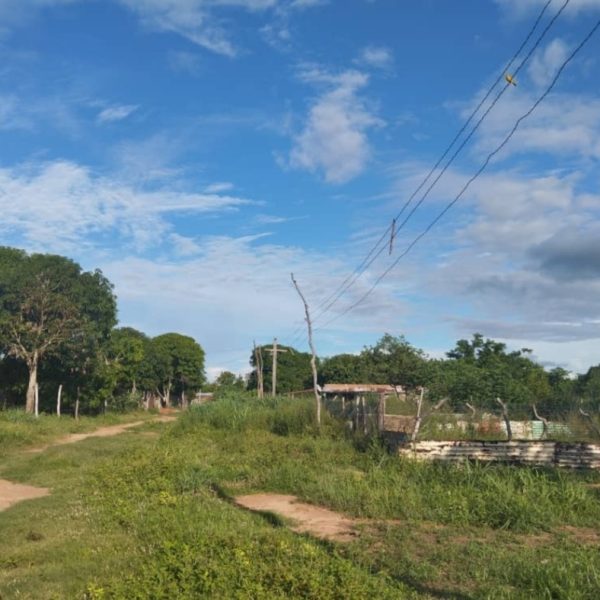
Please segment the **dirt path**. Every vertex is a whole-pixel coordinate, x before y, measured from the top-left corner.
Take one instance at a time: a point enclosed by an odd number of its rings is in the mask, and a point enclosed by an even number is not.
[[[22,484],[14,483],[7,480],[0,479],[0,512],[7,509],[14,504],[25,500],[37,498],[49,495],[51,491],[47,488],[40,488]]]
[[[253,511],[271,512],[294,522],[292,530],[299,533],[308,533],[322,539],[337,541],[350,541],[356,537],[355,525],[360,522],[325,508],[301,502],[294,496],[277,494],[256,494],[236,497],[235,501],[238,505]]]
[[[122,424],[102,427],[90,432],[84,433],[75,433],[69,434],[46,445],[32,448],[25,451],[28,453],[40,453],[51,447],[74,443],[84,440],[91,437],[111,437],[123,433],[129,429],[135,427],[151,422],[170,422],[175,420],[176,416],[165,415],[161,415],[155,418],[143,421],[138,421]]]
[[[111,426],[102,427],[90,432],[70,434],[58,439],[51,443],[46,445],[26,450],[29,453],[40,453],[51,447],[75,443],[91,437],[109,437],[121,434],[130,429],[146,423],[157,422],[170,422],[175,420],[176,416],[166,415],[161,415],[156,418]],[[15,483],[8,480],[0,479],[0,512],[5,510],[17,503],[23,501],[43,497],[48,495],[52,492],[47,488],[41,488],[23,484]]]

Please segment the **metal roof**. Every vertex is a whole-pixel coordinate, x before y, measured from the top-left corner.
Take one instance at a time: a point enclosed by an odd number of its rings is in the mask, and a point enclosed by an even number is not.
[[[342,394],[343,393],[393,393],[395,390],[394,386],[382,384],[356,384],[325,384],[322,388],[323,393],[329,394],[334,393]]]

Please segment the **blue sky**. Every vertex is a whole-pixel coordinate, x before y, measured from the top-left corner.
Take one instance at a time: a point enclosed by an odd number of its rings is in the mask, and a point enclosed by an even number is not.
[[[476,0],[401,2],[391,0],[0,0],[0,243],[71,256],[88,269],[100,267],[115,284],[121,322],[153,335],[171,330],[192,335],[206,348],[209,373],[246,370],[251,342],[266,343],[274,337],[303,349],[302,307],[288,276],[293,271],[317,315],[321,304],[360,263],[434,163],[529,31],[546,0]],[[319,355],[357,351],[386,333],[401,334],[436,357],[451,347],[455,340],[477,331],[516,347],[532,347],[539,361],[580,371],[600,362],[600,206],[598,162],[600,158],[600,34],[592,38],[564,72],[555,89],[443,220],[397,265],[365,301],[343,316],[412,240],[435,217],[547,86],[557,69],[600,16],[600,0],[572,0],[519,73],[518,85],[507,90],[395,241],[394,254],[383,253],[317,322],[316,344]],[[552,0],[532,39],[537,38],[564,0]]]

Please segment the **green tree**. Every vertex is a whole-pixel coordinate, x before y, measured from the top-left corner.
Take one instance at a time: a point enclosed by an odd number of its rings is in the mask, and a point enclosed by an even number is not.
[[[319,376],[322,383],[361,383],[370,382],[370,377],[368,373],[367,363],[363,356],[348,354],[338,354],[323,360],[319,370]]]
[[[245,383],[244,378],[240,376],[233,373],[229,371],[224,371],[219,374],[214,383],[217,387],[243,390],[245,387]]]
[[[147,335],[131,327],[123,327],[112,330],[106,353],[106,360],[114,379],[114,393],[121,395],[127,392],[131,397],[135,395],[140,374],[140,370],[144,357],[145,348],[147,344]]]
[[[474,406],[491,409],[496,406],[496,398],[500,398],[513,406],[528,411],[531,404],[545,401],[551,393],[548,377],[542,366],[530,359],[531,350],[525,348],[515,351],[508,351],[504,343],[484,338],[481,334],[475,333],[471,340],[460,339],[447,354],[449,360],[441,362],[431,387],[436,396],[448,396],[455,407],[460,408],[468,402]]]
[[[280,351],[277,358],[277,393],[287,393],[312,388],[311,354],[300,352],[289,346],[279,345]],[[272,348],[269,344],[260,347],[263,359],[264,393],[270,393],[272,389],[272,355],[268,350]],[[255,355],[253,350],[250,360],[250,364],[254,369],[249,376],[248,389],[253,390],[257,388],[257,381]]]
[[[26,412],[33,412],[40,363],[46,358],[54,355],[75,354],[86,348],[104,343],[116,320],[116,304],[111,285],[100,271],[84,272],[78,264],[64,257],[52,255],[34,254],[30,256],[23,252],[8,248],[0,248],[0,337],[3,355],[13,357],[23,362],[28,369],[28,382],[26,396]]]
[[[600,365],[593,366],[588,369],[587,373],[579,377],[577,384],[578,389],[581,396],[587,403],[597,407],[600,405]]]
[[[401,385],[407,387],[415,387],[427,384],[429,371],[426,357],[422,350],[415,348],[402,336],[393,336],[386,333],[374,346],[365,348],[360,356],[363,361],[369,383],[374,383],[394,385]]]
[[[150,361],[150,374],[155,386],[155,390],[161,398],[165,406],[170,406],[172,394],[177,394],[185,402],[185,393],[199,390],[205,381],[204,362],[204,352],[202,348],[193,338],[175,333],[168,333],[156,337],[151,340],[149,357]]]

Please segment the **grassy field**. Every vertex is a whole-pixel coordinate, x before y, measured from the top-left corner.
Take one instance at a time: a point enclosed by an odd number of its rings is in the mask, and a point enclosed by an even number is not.
[[[319,436],[313,428],[310,402],[282,400],[249,403],[224,400],[186,413],[174,424],[149,423],[114,438],[93,439],[28,457],[15,452],[0,461],[0,477],[53,488],[52,496],[20,504],[0,514],[0,598],[120,598],[418,598],[597,598],[600,581],[600,498],[599,475],[473,465],[461,467],[411,463],[389,455],[378,443],[349,438],[337,423],[327,422]],[[359,518],[360,535],[350,543],[325,542],[290,532],[281,519],[240,510],[231,501],[234,495],[265,490],[292,494]]]
[[[30,446],[43,445],[68,434],[89,432],[100,427],[151,418],[153,414],[143,411],[128,413],[110,413],[94,417],[83,416],[76,420],[67,415],[60,417],[53,415],[40,414],[38,418],[21,410],[0,411],[0,457],[4,456]]]

